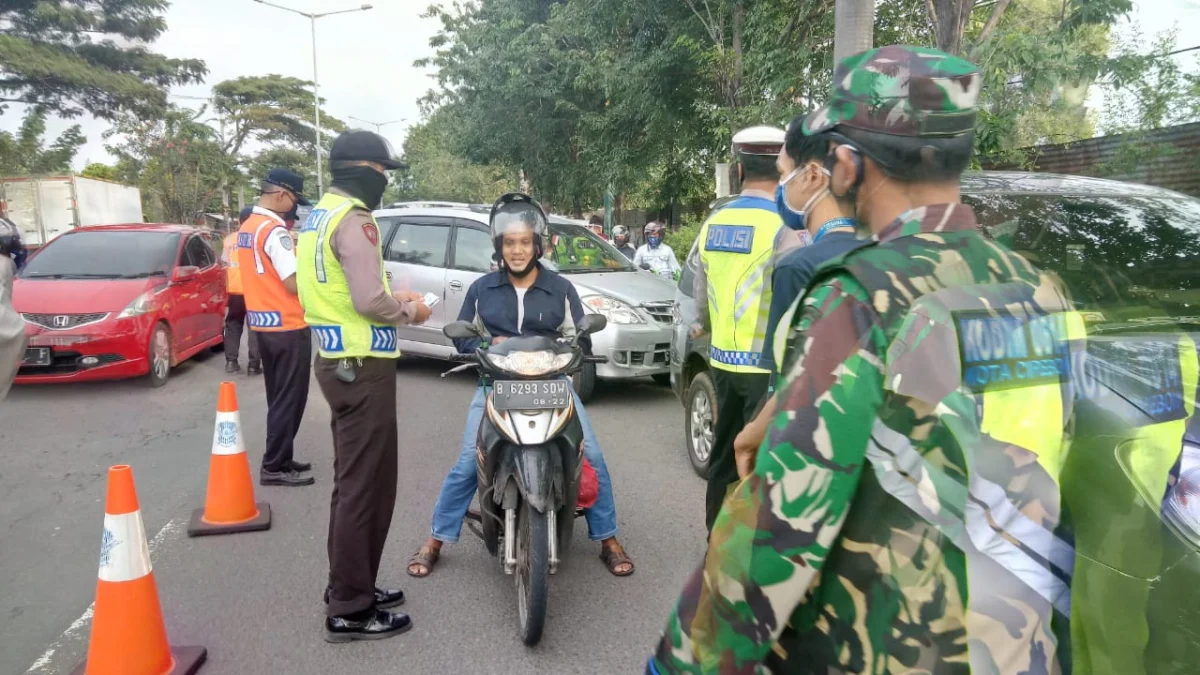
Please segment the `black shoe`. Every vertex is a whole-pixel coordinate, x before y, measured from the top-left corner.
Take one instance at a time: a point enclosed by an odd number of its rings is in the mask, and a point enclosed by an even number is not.
[[[412,626],[411,619],[405,614],[376,609],[364,619],[345,617],[327,617],[325,621],[325,641],[333,643],[343,643],[359,640],[379,640],[395,636],[410,630]]]
[[[292,471],[301,472],[306,472],[311,471],[312,467],[311,463],[294,461],[295,460],[291,461],[289,466]]]
[[[377,587],[374,589],[375,609],[388,609],[402,605],[405,601],[405,597],[403,591],[398,589],[381,589]],[[331,588],[327,586],[324,595],[324,602],[328,604],[330,597]]]
[[[275,472],[264,470],[260,470],[260,485],[269,486],[269,485],[286,486],[303,486],[315,484],[315,479],[311,474],[303,473],[292,470]]]
[[[230,374],[239,373],[241,370],[240,366],[237,360],[227,360],[225,368],[225,373]]]
[[[262,374],[262,370],[261,365],[254,365],[252,364],[247,366],[246,372],[247,376],[253,376]]]

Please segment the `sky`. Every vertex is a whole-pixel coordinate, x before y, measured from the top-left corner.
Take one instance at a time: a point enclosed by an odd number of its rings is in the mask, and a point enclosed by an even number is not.
[[[420,120],[418,101],[434,84],[431,70],[414,68],[413,61],[433,54],[428,41],[439,29],[439,21],[420,17],[434,0],[374,0],[375,8],[317,19],[317,41],[320,94],[326,101],[325,110],[355,127],[374,129],[350,117],[379,123],[406,120],[381,127],[381,132],[399,153],[408,126]],[[168,31],[150,48],[171,57],[204,59],[209,71],[206,83],[175,88],[172,94],[207,98],[212,84],[239,76],[274,73],[311,80],[314,73],[309,19],[250,0],[175,0],[165,15]],[[1151,36],[1168,28],[1200,25],[1200,0],[1134,0],[1132,19],[1140,25],[1144,35]],[[105,122],[84,117],[69,121],[50,119],[46,138],[55,138],[71,124],[80,123],[88,141],[74,159],[77,170],[90,162],[111,162],[101,135],[110,126]],[[305,12],[320,13],[358,7],[363,0],[271,0]],[[24,113],[20,106],[12,106],[0,119],[0,129],[16,130]],[[1200,45],[1200,36],[1179,31],[1177,47]],[[1177,57],[1189,69],[1196,67],[1196,52]],[[173,97],[174,103],[196,107],[202,102]]]
[[[433,54],[428,42],[441,25],[438,20],[419,18],[434,0],[373,0],[373,9],[319,18],[316,23],[320,94],[326,101],[325,110],[351,126],[375,130],[372,126],[348,119],[352,116],[376,123],[405,120],[379,129],[399,154],[408,125],[420,120],[417,100],[433,87],[432,70],[414,68],[413,61]],[[174,0],[166,14],[167,31],[150,49],[175,58],[198,58],[205,61],[209,72],[205,83],[172,89],[173,94],[197,97],[209,97],[212,84],[240,76],[276,73],[311,81],[313,77],[311,22],[307,18],[248,0]],[[46,137],[52,139],[72,124],[79,123],[88,140],[74,159],[77,170],[90,162],[111,162],[101,135],[110,125],[106,122],[83,117],[72,120],[49,120]],[[271,0],[276,3],[313,14],[359,7],[364,0]],[[0,129],[16,130],[24,111],[16,105],[0,117]],[[204,102],[172,97],[174,103],[196,108]]]

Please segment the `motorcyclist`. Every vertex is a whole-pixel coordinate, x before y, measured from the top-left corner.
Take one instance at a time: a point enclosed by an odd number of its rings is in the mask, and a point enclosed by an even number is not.
[[[636,254],[636,249],[630,244],[628,228],[622,225],[618,225],[613,227],[612,233],[614,246],[627,258],[632,261]]]
[[[492,209],[491,230],[499,269],[476,280],[469,289],[457,320],[474,322],[494,345],[510,337],[536,335],[551,337],[572,335],[585,314],[578,293],[569,281],[539,263],[548,234],[546,215],[529,196],[512,192],[501,197]],[[408,573],[415,577],[428,577],[438,560],[443,543],[457,543],[468,507],[477,488],[476,438],[486,405],[486,384],[480,383],[468,410],[459,458],[444,481],[432,517],[431,535],[409,562]],[[629,576],[635,567],[616,539],[617,523],[611,480],[587,414],[576,395],[575,408],[584,433],[584,455],[597,473],[599,498],[585,513],[591,539],[602,543],[600,558],[614,576]],[[478,338],[454,340],[459,353],[474,353],[482,343]],[[590,343],[583,337],[585,350]]]
[[[28,255],[28,250],[23,244],[20,238],[20,228],[12,220],[8,218],[6,213],[0,210],[0,223],[6,224],[5,228],[5,232],[11,232],[11,239],[7,245],[10,250],[4,255],[12,260],[15,266],[15,271],[19,273],[24,268]]]
[[[18,268],[15,258],[15,253],[24,250],[20,240],[20,230],[13,222],[0,216],[0,402],[4,399],[22,361],[26,344],[25,323],[20,314],[14,310],[12,301],[13,281]]]
[[[665,230],[661,224],[652,221],[645,226],[646,243],[637,249],[633,259],[635,265],[653,272],[662,278],[670,280],[677,280],[681,271],[681,267],[673,250],[663,242]]]

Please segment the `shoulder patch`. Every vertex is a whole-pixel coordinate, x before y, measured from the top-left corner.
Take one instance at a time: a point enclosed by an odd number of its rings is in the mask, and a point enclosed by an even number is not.
[[[373,222],[367,222],[362,225],[362,229],[366,238],[370,241],[373,246],[378,246],[379,234],[377,227]]]
[[[293,240],[289,232],[288,233],[285,229],[282,234],[279,238],[280,243],[284,249],[289,251],[293,249]]]

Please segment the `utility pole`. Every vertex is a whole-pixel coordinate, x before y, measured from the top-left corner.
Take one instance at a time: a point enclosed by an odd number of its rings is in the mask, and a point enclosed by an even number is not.
[[[871,48],[873,44],[874,0],[835,0],[835,32],[834,61],[835,65],[845,58]]]

